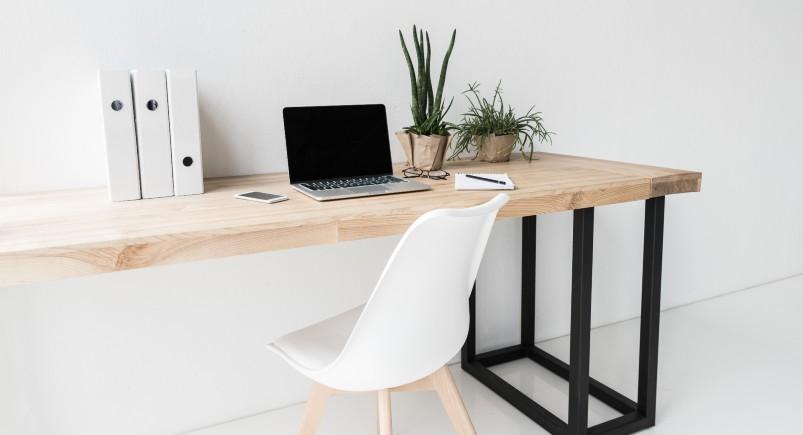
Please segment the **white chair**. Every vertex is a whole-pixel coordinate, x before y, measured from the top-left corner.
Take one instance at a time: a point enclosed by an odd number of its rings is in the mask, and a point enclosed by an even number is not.
[[[281,337],[268,346],[295,369],[315,382],[305,409],[303,420],[298,431],[299,435],[315,435],[328,396],[345,392],[377,391],[379,434],[392,435],[390,393],[398,391],[436,390],[456,431],[460,434],[476,434],[458,391],[445,364],[459,351],[467,335],[469,323],[468,300],[496,214],[509,198],[506,194],[500,194],[486,203],[472,208],[434,210],[419,217],[404,234],[391,256],[372,294],[366,304],[324,321]]]

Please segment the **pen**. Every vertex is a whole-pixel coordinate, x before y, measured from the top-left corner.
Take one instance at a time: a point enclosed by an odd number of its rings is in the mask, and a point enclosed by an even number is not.
[[[506,182],[504,181],[486,178],[469,174],[466,174],[466,177],[470,178],[498,184],[505,185],[506,185]]]

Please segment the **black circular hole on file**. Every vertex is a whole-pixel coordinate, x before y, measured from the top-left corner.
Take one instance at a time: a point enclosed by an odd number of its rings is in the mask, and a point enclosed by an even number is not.
[[[193,163],[193,158],[188,156],[183,158],[182,162],[185,167],[190,167]]]
[[[122,102],[118,100],[114,100],[111,104],[111,108],[115,111],[119,111],[123,108],[123,104]]]
[[[146,103],[146,107],[151,111],[155,111],[158,107],[158,102],[155,100],[151,99]]]

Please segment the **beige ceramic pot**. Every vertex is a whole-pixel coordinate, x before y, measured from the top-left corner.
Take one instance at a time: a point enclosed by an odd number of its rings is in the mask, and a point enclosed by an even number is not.
[[[414,167],[418,169],[434,171],[441,170],[443,163],[445,152],[451,141],[451,136],[433,135],[427,136],[401,131],[395,133],[404,151],[407,158],[406,164],[410,167]]]
[[[509,161],[516,139],[516,135],[503,135],[501,136],[492,135],[488,136],[475,136],[474,139],[475,146],[479,148],[478,156],[482,161],[489,162],[504,162]]]

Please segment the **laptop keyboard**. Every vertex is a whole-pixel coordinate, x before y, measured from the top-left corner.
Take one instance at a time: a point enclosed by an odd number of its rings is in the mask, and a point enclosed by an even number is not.
[[[377,176],[365,176],[339,179],[323,180],[301,183],[301,185],[311,190],[318,191],[335,189],[374,185],[386,184],[403,182],[402,180],[388,175],[381,175]]]

